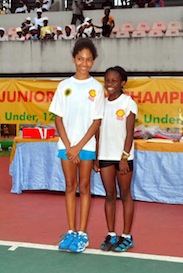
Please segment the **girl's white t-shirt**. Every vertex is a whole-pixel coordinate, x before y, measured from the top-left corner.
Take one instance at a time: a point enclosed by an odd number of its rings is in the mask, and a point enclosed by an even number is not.
[[[109,102],[108,98],[105,99],[104,114],[100,129],[99,145],[98,158],[100,160],[111,160],[120,161],[122,153],[124,149],[124,144],[126,137],[126,121],[128,116],[131,112],[137,115],[137,105],[131,97],[124,94],[122,94],[115,100]],[[128,160],[132,160],[134,157],[134,142],[130,152],[130,156]]]
[[[61,117],[62,117],[65,130],[72,146],[76,145],[84,136],[92,124],[94,120],[101,119],[103,118],[104,106],[104,90],[102,84],[92,77],[84,80],[80,80],[76,79],[73,76],[60,82],[54,95],[53,99],[49,108],[49,111]],[[85,145],[82,150],[92,151],[96,151],[96,140],[94,135]],[[65,149],[65,145],[59,137],[58,148],[61,149]]]

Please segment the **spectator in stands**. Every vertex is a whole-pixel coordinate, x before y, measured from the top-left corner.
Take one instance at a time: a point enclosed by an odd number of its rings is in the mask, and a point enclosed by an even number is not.
[[[15,36],[15,40],[20,41],[25,41],[25,36],[23,34],[21,27],[17,27],[16,30],[16,34],[18,35]]]
[[[34,25],[33,24],[31,21],[31,18],[29,17],[27,17],[24,22],[23,22],[21,26],[23,33],[23,34],[25,37],[27,33],[28,35],[29,31],[29,28]]]
[[[115,24],[114,17],[110,15],[110,10],[107,6],[105,9],[104,7],[104,14],[105,16],[101,19],[102,25],[102,27],[94,25],[96,26],[94,27],[101,28],[102,28],[102,36],[105,37],[110,37],[113,27],[114,29]]]
[[[40,27],[44,26],[42,15],[42,9],[40,8],[38,8],[36,12],[37,12],[37,16],[33,19],[35,20],[33,21],[36,28],[42,28]]]
[[[29,36],[28,40],[39,40],[38,31],[35,26],[31,26],[29,29],[30,36]]]
[[[72,32],[72,27],[70,25],[66,25],[65,28],[65,32],[62,37],[64,40],[70,40],[75,39],[75,36]]]
[[[144,8],[146,4],[147,1],[145,0],[137,0],[133,2],[133,7],[142,8]]]
[[[15,13],[28,13],[28,9],[24,2],[21,0],[20,0],[18,4],[18,6],[15,10]]]
[[[46,40],[53,40],[54,38],[54,36],[52,32],[48,29],[47,29],[44,34],[43,38],[41,39]]]
[[[85,33],[87,37],[91,38],[95,38],[96,34],[94,26],[92,22],[92,19],[88,17],[86,17],[83,24],[84,26],[83,33]]]
[[[149,0],[148,3],[149,1],[148,6],[149,7],[164,7],[165,5],[164,0]]]
[[[43,24],[44,24],[42,28],[41,26],[40,34],[40,38],[43,39],[47,30],[49,30],[52,34],[53,38],[55,34],[52,27],[49,25],[48,24],[48,20],[49,22],[48,17],[43,17]]]
[[[84,22],[83,9],[82,4],[82,0],[73,0],[72,3],[72,14],[73,12],[72,17],[71,24],[77,25],[76,24],[77,20],[78,20],[82,23]]]
[[[5,33],[5,29],[2,27],[0,27],[0,41],[8,41],[8,37]]]
[[[82,24],[78,25],[76,29],[77,33],[76,34],[76,38],[82,38],[80,37],[84,38],[87,38],[88,37],[86,33],[84,33],[85,26],[83,25],[85,24]]]
[[[7,126],[5,124],[3,127],[3,133],[4,139],[5,137],[9,138],[9,130]]]
[[[5,12],[5,14],[11,14],[11,6],[8,2],[7,0],[4,4]]]
[[[62,28],[63,27],[57,26],[56,33],[54,36],[54,40],[61,40],[63,35]]]
[[[108,9],[114,8],[113,1],[109,0],[104,0],[106,1],[102,3],[102,7],[103,9],[106,8],[110,8]]]
[[[86,10],[91,10],[95,9],[94,1],[92,0],[83,0],[83,9]]]
[[[32,10],[32,12],[37,12],[37,9],[41,9],[42,5],[41,1],[40,0],[36,0],[35,5],[35,6]]]
[[[52,0],[43,0],[42,7],[42,11],[44,12],[49,11],[52,3]]]

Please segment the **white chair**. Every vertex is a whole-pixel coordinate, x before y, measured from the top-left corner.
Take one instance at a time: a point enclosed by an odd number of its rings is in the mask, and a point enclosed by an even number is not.
[[[139,22],[137,25],[136,31],[137,30],[141,31],[142,30],[146,32],[147,33],[150,31],[151,27],[150,28],[150,23],[148,22]]]
[[[148,36],[147,35],[145,31],[143,30],[134,30],[131,36],[133,37],[131,38],[140,38]]]
[[[129,31],[127,32],[132,33],[135,29],[135,27],[133,23],[123,23],[121,29],[123,31]]]
[[[150,30],[148,34],[147,33],[148,37],[163,37],[164,36],[164,32],[163,34],[162,30]]]
[[[154,22],[152,26],[152,30],[160,30],[165,33],[166,29],[166,25],[164,21],[157,21],[155,22]]]
[[[178,29],[167,29],[166,33],[165,31],[165,36],[168,37],[175,37],[182,36],[182,35]]]
[[[183,31],[182,22],[180,21],[171,21],[168,23],[167,30],[172,29],[170,30],[175,30],[175,29],[179,31]]]
[[[121,30],[117,32],[115,37],[118,38],[130,38],[130,35],[129,31],[125,30]]]

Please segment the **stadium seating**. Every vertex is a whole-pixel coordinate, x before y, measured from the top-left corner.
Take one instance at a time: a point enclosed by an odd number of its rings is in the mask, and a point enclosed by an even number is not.
[[[168,29],[174,30],[183,31],[183,29],[182,22],[180,21],[170,21],[168,24],[167,29],[170,30]]]
[[[148,37],[163,37],[164,35],[163,31],[161,30],[157,30],[153,29],[155,30],[151,29],[148,34]]]
[[[171,37],[182,36],[182,33],[177,29],[167,29],[165,33],[166,38],[167,37]]]
[[[137,26],[136,30],[141,31],[142,30],[148,33],[150,30],[151,29],[150,24],[149,22],[139,22],[137,25]]]
[[[123,31],[129,31],[127,32],[132,33],[135,29],[134,23],[123,23],[121,29]]]
[[[125,30],[119,30],[116,34],[116,36],[114,37],[119,38],[130,38],[130,34],[129,31]]]
[[[167,31],[166,30],[166,25],[164,21],[155,21],[152,26],[152,30],[159,30],[163,32]]]
[[[133,38],[140,38],[148,36],[147,35],[145,31],[143,30],[134,30],[131,36]]]

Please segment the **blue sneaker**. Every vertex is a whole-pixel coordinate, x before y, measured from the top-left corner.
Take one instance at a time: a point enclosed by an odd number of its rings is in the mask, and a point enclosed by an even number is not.
[[[83,232],[84,233],[81,233],[77,232],[77,234],[71,245],[69,246],[69,250],[73,252],[79,253],[84,251],[85,249],[89,244],[88,234]]]
[[[68,231],[67,233],[63,235],[58,247],[60,250],[68,250],[70,245],[71,245],[74,240],[76,236],[76,233],[72,232],[73,231]]]
[[[100,247],[102,249],[100,250],[106,251],[110,251],[113,246],[117,243],[117,236],[115,236],[107,235],[104,242],[102,243]]]
[[[134,247],[134,244],[132,236],[130,237],[132,238],[125,238],[121,236],[120,235],[119,239],[116,244],[112,247],[112,251],[117,252],[125,252],[130,248]]]

